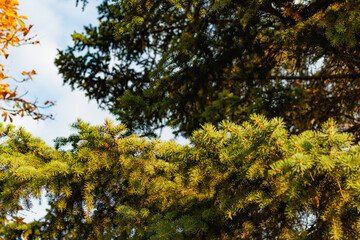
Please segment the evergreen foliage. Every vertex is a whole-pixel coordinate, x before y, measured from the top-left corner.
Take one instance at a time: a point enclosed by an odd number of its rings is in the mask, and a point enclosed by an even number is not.
[[[320,129],[322,123],[331,117],[338,122],[341,128],[359,136],[359,66],[359,32],[359,1],[327,0],[192,0],[106,0],[98,7],[99,21],[97,26],[86,26],[83,33],[73,33],[73,46],[60,51],[55,62],[65,82],[84,91],[89,98],[96,99],[102,107],[107,108],[132,130],[136,130],[145,135],[154,135],[154,129],[169,126],[173,127],[175,132],[188,136],[206,122],[217,125],[224,119],[239,123],[247,119],[251,113],[261,113],[268,117],[282,117],[291,131],[297,133],[310,129]]]
[[[55,62],[66,83],[84,90],[90,98],[96,99],[102,106],[110,109],[124,124],[117,125],[108,120],[101,126],[92,126],[80,120],[72,125],[76,133],[68,137],[57,138],[55,148],[51,148],[21,128],[0,125],[0,239],[253,239],[357,239],[360,233],[360,155],[358,115],[359,109],[359,4],[355,1],[243,0],[239,1],[219,0],[104,0],[99,7],[99,26],[85,26],[85,33],[73,33],[74,46],[60,52]],[[31,209],[31,202],[41,198],[44,193],[50,202],[46,217],[26,224],[18,212],[25,208]],[[155,129],[168,125],[178,133],[190,136],[191,144],[182,146],[174,142],[140,137],[132,133],[152,136]],[[85,6],[88,0],[76,0]],[[313,68],[320,61],[321,67]]]
[[[0,236],[4,239],[350,239],[356,239],[360,234],[360,164],[360,148],[347,133],[340,133],[336,124],[331,119],[323,125],[320,131],[306,131],[298,135],[290,135],[283,121],[277,118],[269,120],[259,115],[251,115],[250,120],[240,125],[226,121],[218,128],[210,124],[206,124],[192,134],[191,144],[183,146],[171,141],[166,142],[155,139],[150,140],[133,135],[128,135],[124,125],[116,125],[109,121],[100,126],[92,126],[79,120],[73,126],[78,132],[67,138],[58,138],[56,149],[49,148],[41,141],[23,130],[11,126],[1,127],[3,142],[0,151],[0,205],[1,217]],[[25,224],[16,214],[22,207],[31,207],[30,199],[41,197],[41,191],[45,191],[51,206],[45,218]],[[72,146],[70,150],[62,150],[68,143]]]

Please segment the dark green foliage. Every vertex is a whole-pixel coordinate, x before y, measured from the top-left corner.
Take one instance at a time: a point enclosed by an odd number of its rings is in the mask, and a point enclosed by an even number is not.
[[[359,109],[359,33],[360,23],[358,2],[353,0],[347,1],[295,1],[243,0],[239,1],[217,0],[176,1],[172,0],[141,1],[129,0],[116,1],[106,0],[99,7],[99,25],[85,27],[85,32],[72,34],[74,45],[59,53],[55,62],[65,82],[76,88],[84,90],[89,98],[96,99],[102,107],[107,108],[131,129],[146,135],[154,135],[154,129],[167,125],[173,127],[175,132],[188,135],[206,121],[217,125],[224,119],[242,123],[252,113],[261,113],[269,117],[282,117],[291,132],[300,132],[310,129],[319,129],[321,123],[332,117],[339,123],[342,129],[359,135],[358,115]]]
[[[15,215],[23,200],[29,201],[30,196],[40,196],[40,189],[46,192],[50,202],[50,209],[44,219],[27,224],[14,221],[0,227],[0,236],[6,239],[20,239],[23,235],[30,239],[137,239],[356,239],[360,234],[360,188],[359,175],[360,145],[354,145],[348,134],[340,133],[332,120],[324,124],[321,131],[307,131],[297,136],[290,136],[282,121],[278,119],[266,120],[263,116],[252,115],[249,121],[239,125],[223,121],[219,130],[208,123],[193,134],[190,145],[182,146],[172,141],[162,142],[155,139],[149,140],[132,135],[125,138],[125,127],[107,121],[103,126],[93,127],[80,121],[73,125],[79,132],[68,138],[58,138],[59,147],[69,143],[73,145],[71,152],[46,148],[43,143],[21,130],[1,129],[10,138],[2,145],[0,162],[2,169],[0,181],[1,189],[0,195],[2,216],[6,213]]]

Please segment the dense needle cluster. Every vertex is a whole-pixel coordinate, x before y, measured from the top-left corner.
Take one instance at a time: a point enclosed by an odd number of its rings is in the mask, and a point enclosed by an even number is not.
[[[352,139],[348,134],[340,133],[332,120],[324,124],[321,131],[307,131],[297,136],[289,135],[281,119],[268,120],[261,116],[252,115],[250,120],[240,125],[223,121],[219,130],[207,123],[191,137],[191,144],[183,146],[172,141],[164,142],[156,139],[150,140],[132,135],[126,136],[125,125],[115,125],[107,120],[104,125],[95,127],[80,121],[73,125],[79,132],[67,138],[58,138],[58,150],[47,147],[42,142],[21,129],[17,130],[11,127],[1,128],[5,141],[1,148],[0,161],[2,167],[0,204],[3,224],[0,228],[0,234],[7,239],[24,238],[31,239],[242,239],[353,239],[360,235],[359,166],[359,146],[353,144]],[[31,197],[40,197],[43,191],[50,200],[50,209],[42,220],[24,224],[15,214],[23,206],[30,205]],[[60,149],[67,144],[72,144],[71,149],[66,151]]]

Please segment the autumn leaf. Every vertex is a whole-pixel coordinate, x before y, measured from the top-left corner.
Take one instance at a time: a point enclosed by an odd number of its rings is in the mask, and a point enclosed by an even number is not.
[[[53,106],[55,105],[54,102],[48,101],[47,100],[44,104],[44,105],[48,105],[49,104]]]

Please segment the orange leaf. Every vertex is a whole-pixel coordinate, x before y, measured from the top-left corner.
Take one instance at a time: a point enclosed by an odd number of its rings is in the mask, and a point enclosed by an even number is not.
[[[26,19],[27,21],[28,18],[26,16],[22,15],[17,18]],[[31,25],[30,24],[30,26],[31,26]],[[30,28],[30,27],[29,26],[29,28]]]
[[[21,27],[22,28],[26,28],[25,23],[21,20],[19,19],[17,20]]]
[[[47,101],[43,104],[46,105],[51,104],[52,106],[56,105],[54,103],[50,101]]]

